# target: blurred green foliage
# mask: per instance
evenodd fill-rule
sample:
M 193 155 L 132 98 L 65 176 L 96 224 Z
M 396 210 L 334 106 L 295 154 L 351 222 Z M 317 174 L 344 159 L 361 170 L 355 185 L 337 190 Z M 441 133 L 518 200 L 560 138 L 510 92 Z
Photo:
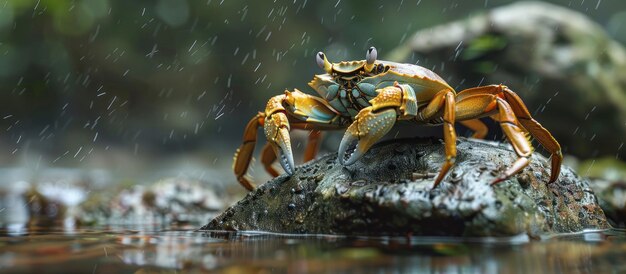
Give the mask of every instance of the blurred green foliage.
M 464 49 L 463 54 L 463 60 L 470 60 L 475 59 L 488 52 L 500 50 L 506 47 L 507 42 L 504 38 L 500 36 L 490 35 L 485 35 L 472 40 L 471 43 Z
M 364 58 L 366 48 L 375 44 L 382 56 L 407 39 L 417 30 L 465 17 L 513 1 L 350 1 L 346 0 L 320 1 L 293 0 L 257 1 L 214 0 L 193 1 L 183 0 L 133 1 L 111 0 L 0 0 L 0 128 L 0 143 L 5 154 L 31 149 L 40 149 L 59 155 L 80 149 L 102 148 L 113 145 L 129 148 L 170 149 L 185 151 L 203 146 L 228 150 L 236 146 L 246 121 L 257 111 L 262 110 L 268 98 L 287 89 L 297 88 L 311 93 L 306 84 L 318 70 L 312 57 L 321 49 L 334 61 Z M 610 24 L 614 35 L 621 34 L 626 17 L 620 12 L 626 6 L 619 1 L 577 1 L 561 0 L 556 2 L 584 12 L 602 24 Z M 501 46 L 506 41 L 486 41 L 469 47 L 478 55 L 482 46 Z

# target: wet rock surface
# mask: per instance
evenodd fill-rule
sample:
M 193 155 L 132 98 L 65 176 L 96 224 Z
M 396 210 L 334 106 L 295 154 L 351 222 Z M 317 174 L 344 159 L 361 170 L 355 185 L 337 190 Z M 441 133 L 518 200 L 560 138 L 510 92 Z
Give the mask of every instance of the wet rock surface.
M 505 236 L 525 233 L 532 236 L 545 233 L 578 231 L 588 228 L 608 228 L 608 223 L 589 184 L 564 166 L 558 181 L 548 185 L 549 164 L 544 157 L 535 152 L 531 164 L 520 173 L 494 187 L 488 184 L 514 162 L 516 154 L 505 144 L 461 138 L 458 143 L 458 157 L 455 165 L 439 187 L 431 191 L 435 175 L 444 159 L 443 145 L 438 140 L 424 139 L 409 139 L 392 141 L 375 146 L 360 160 L 352 166 L 344 167 L 337 163 L 335 154 L 330 154 L 298 167 L 293 176 L 282 175 L 264 184 L 202 228 L 206 230 L 258 230 L 287 233 L 320 233 L 362 235 L 408 235 L 485 236 Z

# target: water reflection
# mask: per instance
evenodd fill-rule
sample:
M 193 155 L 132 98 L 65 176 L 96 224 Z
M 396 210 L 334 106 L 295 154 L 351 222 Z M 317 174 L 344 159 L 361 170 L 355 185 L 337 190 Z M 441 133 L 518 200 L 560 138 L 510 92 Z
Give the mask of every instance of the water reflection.
M 519 237 L 481 240 L 477 239 L 427 238 L 422 237 L 402 238 L 381 238 L 318 236 L 302 236 L 250 233 L 198 232 L 187 226 L 177 227 L 143 226 L 139 227 L 109 227 L 93 229 L 76 229 L 72 231 L 44 229 L 8 228 L 0 231 L 0 272 L 15 273 L 39 272 L 52 273 L 84 272 L 89 273 L 164 273 L 184 271 L 202 273 L 206 272 L 249 273 L 269 272 L 290 273 L 311 272 L 316 273 L 353 271 L 367 273 L 373 272 L 426 273 L 438 272 L 453 273 L 498 273 L 587 272 L 626 271 L 622 259 L 626 253 L 626 230 L 590 231 L 574 234 L 555 235 L 539 240 L 524 240 Z

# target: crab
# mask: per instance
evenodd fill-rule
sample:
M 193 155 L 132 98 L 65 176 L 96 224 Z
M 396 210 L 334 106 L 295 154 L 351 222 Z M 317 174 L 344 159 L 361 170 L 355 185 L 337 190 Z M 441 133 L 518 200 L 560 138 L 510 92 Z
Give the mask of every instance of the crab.
M 529 137 L 533 136 L 551 155 L 551 167 L 550 184 L 558 178 L 563 157 L 559 143 L 541 124 L 534 119 L 519 96 L 505 85 L 485 85 L 457 92 L 437 74 L 421 66 L 377 60 L 377 50 L 373 46 L 367 50 L 365 60 L 330 63 L 323 52 L 316 53 L 316 62 L 325 73 L 317 75 L 307 84 L 318 93 L 319 97 L 304 93 L 297 89 L 272 97 L 268 102 L 264 112 L 260 112 L 249 121 L 244 132 L 243 143 L 234 155 L 233 169 L 239 183 L 250 191 L 256 188 L 246 173 L 251 162 L 257 138 L 257 132 L 262 126 L 268 142 L 262 149 L 261 162 L 268 173 L 275 177 L 280 175 L 273 165 L 277 158 L 287 174 L 294 175 L 295 168 L 290 139 L 290 130 L 297 129 L 310 131 L 304 154 L 304 162 L 316 158 L 322 130 L 346 129 L 338 150 L 338 161 L 345 166 L 353 164 L 366 153 L 371 146 L 388 133 L 397 121 L 408 121 L 418 125 L 442 125 L 445 155 L 444 161 L 432 188 L 437 187 L 453 165 L 457 156 L 455 122 L 459 122 L 474 132 L 471 137 L 484 138 L 488 131 L 487 126 L 478 118 L 489 117 L 498 122 L 518 157 L 514 163 L 492 181 L 492 185 L 502 182 L 528 165 L 533 149 Z

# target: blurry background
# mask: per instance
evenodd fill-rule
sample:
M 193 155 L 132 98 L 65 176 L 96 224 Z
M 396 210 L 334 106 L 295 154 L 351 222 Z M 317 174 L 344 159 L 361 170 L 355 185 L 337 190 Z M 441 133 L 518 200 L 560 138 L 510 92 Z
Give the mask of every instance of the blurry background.
M 36 169 L 47 167 L 87 167 L 125 170 L 158 167 L 156 163 L 176 159 L 188 159 L 199 167 L 228 170 L 247 120 L 264 107 L 267 99 L 288 89 L 297 88 L 313 94 L 307 83 L 319 70 L 314 61 L 314 53 L 324 50 L 332 61 L 363 59 L 367 47 L 376 46 L 383 57 L 408 39 L 418 30 L 465 18 L 514 1 L 439 1 L 431 0 L 389 1 L 309 1 L 305 0 L 247 1 L 215 0 L 190 1 L 184 0 L 134 1 L 109 0 L 1 0 L 0 5 L 0 166 L 24 166 Z M 626 4 L 619 0 L 556 0 L 551 2 L 584 13 L 604 28 L 612 38 L 626 43 Z M 433 68 L 447 80 L 445 66 Z M 424 64 L 429 62 L 414 56 L 410 62 Z M 234 176 L 227 174 L 223 177 L 234 183 Z M 465 88 L 479 83 L 465 83 Z M 459 82 L 450 82 L 455 88 Z
M 362 240 L 346 249 L 335 239 L 313 239 L 311 246 L 300 239 L 248 237 L 252 242 L 229 238 L 224 245 L 209 238 L 207 242 L 189 234 L 247 194 L 237 183 L 230 167 L 247 121 L 264 107 L 270 97 L 295 88 L 314 94 L 307 84 L 320 71 L 313 56 L 323 50 L 331 61 L 364 59 L 367 47 L 376 46 L 381 59 L 393 58 L 432 69 L 459 90 L 482 84 L 505 83 L 520 94 L 537 120 L 544 124 L 562 145 L 567 164 L 582 176 L 596 178 L 590 184 L 613 225 L 626 227 L 626 75 L 626 0 L 554 0 L 548 2 L 572 10 L 574 14 L 557 12 L 556 6 L 536 6 L 544 17 L 534 20 L 522 10 L 476 33 L 458 26 L 430 29 L 461 20 L 464 27 L 473 18 L 516 2 L 507 0 L 399 0 L 395 1 L 343 0 L 0 0 L 0 239 L 0 272 L 15 265 L 27 272 L 42 269 L 63 272 L 117 273 L 135 266 L 151 265 L 186 270 L 199 265 L 210 271 L 259 270 L 259 265 L 277 271 L 285 261 L 294 263 L 284 269 L 310 271 L 352 267 L 356 262 L 369 269 L 389 260 L 394 269 L 430 267 L 447 273 L 456 268 L 496 273 L 503 262 L 518 269 L 594 269 L 613 269 L 624 253 L 623 232 L 581 235 L 586 242 L 538 241 L 531 245 L 519 245 L 517 237 L 511 238 L 511 253 L 501 241 L 495 250 L 491 240 L 480 248 L 431 241 L 378 243 L 372 248 Z M 398 136 L 441 135 L 441 127 L 404 127 Z M 333 153 L 338 147 L 341 131 L 326 137 L 323 150 Z M 270 178 L 257 163 L 251 171 L 257 185 Z M 292 133 L 296 154 L 301 153 L 305 132 Z M 502 131 L 494 123 L 488 139 L 500 140 Z M 117 224 L 125 227 L 120 234 L 99 233 Z M 168 226 L 152 237 L 145 233 L 160 223 Z M 79 231 L 74 228 L 91 225 L 106 227 Z M 459 135 L 468 134 L 459 126 Z

